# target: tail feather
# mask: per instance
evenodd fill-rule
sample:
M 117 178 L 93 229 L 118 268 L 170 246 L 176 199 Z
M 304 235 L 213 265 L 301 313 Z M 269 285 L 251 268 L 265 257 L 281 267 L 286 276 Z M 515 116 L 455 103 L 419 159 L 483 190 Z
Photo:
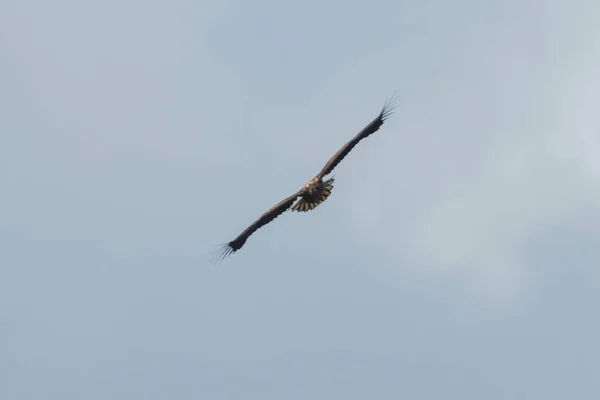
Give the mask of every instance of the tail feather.
M 293 211 L 302 212 L 306 212 L 314 209 L 328 198 L 331 193 L 333 189 L 333 183 L 334 179 L 332 178 L 328 180 L 323 182 L 323 191 L 320 197 L 317 201 L 309 201 L 302 198 L 297 202 L 294 205 L 291 209 Z

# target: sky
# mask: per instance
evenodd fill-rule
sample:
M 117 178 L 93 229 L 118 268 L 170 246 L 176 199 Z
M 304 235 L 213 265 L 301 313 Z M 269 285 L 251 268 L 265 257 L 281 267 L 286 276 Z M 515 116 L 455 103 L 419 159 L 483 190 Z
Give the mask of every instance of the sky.
M 0 12 L 0 399 L 367 399 L 596 399 L 600 394 L 600 319 L 597 311 L 600 295 L 600 3 L 592 0 L 422 1 L 318 2 L 149 0 L 73 1 L 3 0 Z M 336 168 L 335 187 L 328 200 L 311 213 L 286 213 L 254 234 L 242 249 L 216 267 L 209 263 L 210 251 L 235 237 L 265 211 L 303 186 L 349 138 L 371 121 L 394 90 L 399 106 L 378 132 L 359 144 Z

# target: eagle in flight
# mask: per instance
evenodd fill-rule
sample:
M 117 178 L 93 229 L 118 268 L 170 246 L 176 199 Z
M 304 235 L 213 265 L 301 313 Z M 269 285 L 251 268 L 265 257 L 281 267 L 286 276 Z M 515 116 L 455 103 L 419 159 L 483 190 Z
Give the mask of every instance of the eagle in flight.
M 242 248 L 249 237 L 257 230 L 272 221 L 288 209 L 299 212 L 305 212 L 314 209 L 328 198 L 333 188 L 334 177 L 323 181 L 323 178 L 330 174 L 333 170 L 359 142 L 377 131 L 388 117 L 392 114 L 397 105 L 394 95 L 389 99 L 385 101 L 384 105 L 378 116 L 342 147 L 338 151 L 326 164 L 323 169 L 297 192 L 283 200 L 262 215 L 233 240 L 218 246 L 217 250 L 213 254 L 212 263 L 217 263 Z

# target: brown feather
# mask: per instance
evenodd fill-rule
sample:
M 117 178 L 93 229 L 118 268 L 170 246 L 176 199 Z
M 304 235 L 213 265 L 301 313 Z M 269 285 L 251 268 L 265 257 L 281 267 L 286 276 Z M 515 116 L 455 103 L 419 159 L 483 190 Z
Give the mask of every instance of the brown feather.
M 377 131 L 388 117 L 391 115 L 397 106 L 397 103 L 393 95 L 388 101 L 387 98 L 383 108 L 377 117 L 373 120 L 355 136 L 343 146 L 338 151 L 326 164 L 322 170 L 317 176 L 321 178 L 332 172 L 333 170 L 347 155 L 361 140 L 369 136 Z
M 217 263 L 226 257 L 234 253 L 241 248 L 249 237 L 257 230 L 272 221 L 292 206 L 292 205 L 300 195 L 300 191 L 283 200 L 263 214 L 260 217 L 233 240 L 220 246 L 213 254 L 213 263 Z

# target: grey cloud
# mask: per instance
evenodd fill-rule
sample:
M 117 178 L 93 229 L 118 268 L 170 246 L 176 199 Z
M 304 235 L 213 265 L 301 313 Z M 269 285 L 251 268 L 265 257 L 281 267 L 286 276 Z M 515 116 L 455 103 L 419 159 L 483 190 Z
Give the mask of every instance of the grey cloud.
M 9 1 L 0 15 L 0 172 L 3 210 L 0 231 L 0 397 L 9 399 L 296 398 L 539 398 L 588 398 L 597 393 L 598 325 L 598 207 L 597 120 L 599 7 L 593 2 L 385 2 L 353 4 L 252 2 L 53 2 Z M 316 213 L 285 215 L 256 234 L 241 251 L 215 269 L 206 261 L 214 245 L 233 238 L 262 212 L 299 187 L 354 133 L 374 117 L 394 89 L 401 107 L 376 135 L 363 143 L 338 167 L 334 193 Z

